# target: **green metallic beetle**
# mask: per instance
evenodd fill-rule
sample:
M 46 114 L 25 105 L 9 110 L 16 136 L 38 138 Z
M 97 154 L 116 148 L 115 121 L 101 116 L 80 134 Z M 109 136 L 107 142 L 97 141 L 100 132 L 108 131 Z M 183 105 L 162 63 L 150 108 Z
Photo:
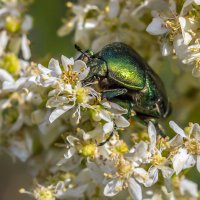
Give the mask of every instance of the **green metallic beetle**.
M 139 54 L 135 52 L 132 48 L 127 45 L 123 43 L 116 42 L 107 45 L 99 52 L 95 54 L 92 51 L 88 50 L 84 52 L 77 46 L 75 46 L 77 50 L 82 53 L 78 59 L 84 60 L 89 68 L 90 66 L 90 71 L 87 77 L 85 78 L 84 83 L 91 82 L 95 80 L 99 80 L 99 84 L 102 91 L 102 98 L 106 98 L 112 101 L 117 103 L 128 110 L 127 118 L 129 118 L 131 114 L 131 111 L 135 111 L 137 119 L 144 124 L 147 125 L 149 121 L 153 122 L 160 134 L 164 136 L 163 131 L 162 133 L 161 128 L 157 122 L 157 119 L 165 118 L 169 115 L 170 111 L 170 106 L 165 90 L 164 86 L 161 80 L 158 75 L 154 72 Z M 107 140 L 98 145 L 102 145 L 106 143 L 112 137 L 113 133 L 112 132 Z

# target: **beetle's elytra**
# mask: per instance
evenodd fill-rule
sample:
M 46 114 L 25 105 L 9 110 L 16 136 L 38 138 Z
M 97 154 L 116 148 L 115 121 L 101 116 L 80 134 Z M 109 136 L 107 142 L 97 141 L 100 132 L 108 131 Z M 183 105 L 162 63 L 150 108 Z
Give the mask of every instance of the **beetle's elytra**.
M 126 44 L 117 42 L 106 45 L 100 52 L 94 54 L 93 52 L 88 50 L 84 52 L 80 50 L 80 48 L 76 46 L 77 49 L 82 52 L 81 56 L 77 59 L 81 59 L 85 61 L 90 70 L 89 74 L 84 81 L 86 83 L 92 81 L 96 79 L 99 80 L 100 87 L 102 88 L 102 97 L 110 100 L 116 102 L 122 106 L 128 109 L 129 113 L 133 110 L 137 113 L 136 117 L 141 121 L 146 124 L 150 121 L 153 121 L 155 125 L 159 126 L 154 119 L 165 118 L 169 115 L 170 110 L 170 106 L 163 83 L 159 77 L 149 66 L 139 54 Z

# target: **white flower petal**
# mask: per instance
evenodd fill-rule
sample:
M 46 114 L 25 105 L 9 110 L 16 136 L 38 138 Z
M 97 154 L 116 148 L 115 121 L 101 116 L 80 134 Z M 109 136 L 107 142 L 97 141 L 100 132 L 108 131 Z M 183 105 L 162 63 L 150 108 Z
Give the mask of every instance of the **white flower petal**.
M 172 51 L 172 46 L 167 42 L 163 42 L 165 43 L 161 44 L 161 51 L 163 56 L 168 56 Z
M 108 108 L 110 108 L 112 113 L 117 114 L 127 114 L 128 110 L 127 112 L 127 109 L 125 109 L 117 104 L 113 102 L 109 102 L 110 107 Z
M 182 60 L 186 58 L 187 56 L 188 50 L 188 46 L 184 44 L 184 40 L 182 36 L 183 35 L 178 34 L 180 35 L 175 36 L 173 43 L 173 44 L 175 51 L 176 54 L 178 58 Z
M 52 75 L 54 76 L 58 76 L 62 74 L 62 71 L 59 64 L 58 60 L 52 58 L 49 63 L 48 68 L 48 69 L 52 70 Z
M 187 23 L 186 18 L 182 17 L 179 17 L 179 22 L 181 26 L 183 38 L 184 40 L 184 44 L 187 45 L 191 42 L 192 38 L 192 37 L 188 32 L 184 31 L 186 30 L 190 27 L 186 27 L 187 25 Z
M 3 54 L 8 42 L 8 36 L 6 31 L 5 30 L 1 32 L 0 33 L 0 56 Z
M 172 158 L 173 168 L 175 170 L 176 174 L 179 174 L 182 170 L 189 156 L 189 154 L 187 154 L 187 150 L 184 148 L 180 148 L 177 154 Z
M 74 146 L 75 144 L 75 142 L 79 141 L 79 139 L 75 137 L 70 135 L 71 136 L 67 136 L 67 140 L 71 146 Z
M 45 67 L 40 64 L 37 65 L 39 66 L 37 66 L 39 70 L 41 73 L 46 75 L 51 73 L 52 71 L 49 69 Z
M 67 71 L 69 70 L 68 67 L 70 65 L 74 65 L 74 60 L 75 59 L 71 58 L 70 59 L 63 55 L 61 57 L 62 64 L 66 72 Z
M 11 77 L 11 73 L 10 75 L 6 70 L 2 69 L 0 69 L 0 81 L 3 81 L 14 82 L 14 80 L 12 76 Z
M 197 155 L 196 166 L 199 173 L 200 173 L 200 155 Z
M 76 198 L 75 199 L 83 198 L 84 196 L 84 194 L 88 187 L 88 184 L 86 184 L 72 188 L 67 189 L 67 191 L 62 193 L 58 195 L 57 194 L 58 199 L 69 199 L 74 198 L 72 199 Z
M 129 126 L 130 124 L 128 120 L 127 120 L 122 116 L 117 116 L 114 121 L 115 121 L 116 126 L 122 128 L 120 127 L 124 128 Z
M 169 143 L 171 147 L 175 147 L 179 146 L 183 144 L 183 137 L 179 135 L 177 135 L 173 137 L 169 142 Z
M 68 97 L 63 96 L 60 96 L 56 97 L 52 97 L 47 100 L 46 107 L 49 108 L 56 107 L 60 107 L 58 106 L 62 107 L 63 103 L 67 103 L 66 104 L 70 101 L 66 98 Z
M 126 158 L 127 157 L 133 161 L 136 162 L 146 157 L 147 153 L 147 149 L 148 147 L 146 143 L 142 141 L 138 144 L 136 144 L 135 149 L 136 150 L 132 153 L 126 154 Z
M 69 106 L 64 106 L 60 108 L 56 108 L 51 114 L 49 118 L 50 123 L 51 123 L 61 116 L 63 114 L 69 110 L 74 106 L 72 105 L 67 105 Z
M 74 28 L 75 22 L 76 22 L 76 18 L 72 18 L 72 20 L 68 20 L 68 22 L 66 23 L 58 29 L 57 33 L 59 37 L 62 37 L 69 34 Z
M 103 126 L 103 129 L 104 133 L 108 133 L 112 131 L 114 127 L 114 125 L 112 121 L 107 123 Z
M 105 110 L 101 110 L 99 113 L 99 117 L 104 120 L 108 122 L 110 122 L 111 121 L 110 116 Z
M 183 137 L 187 138 L 187 136 L 183 130 L 173 121 L 170 121 L 169 124 L 172 129 L 178 134 Z
M 27 82 L 27 78 L 22 78 L 24 77 L 20 78 L 15 82 L 11 82 L 5 81 L 4 80 L 3 85 L 2 87 L 4 91 L 10 91 L 8 92 L 14 91 L 18 89 L 23 87 L 26 83 Z
M 165 23 L 164 22 L 160 17 L 155 17 L 157 18 L 153 18 L 152 22 L 150 23 L 146 29 L 147 32 L 153 35 L 161 35 L 167 32 L 167 30 L 164 26 Z
M 186 195 L 188 194 L 193 197 L 197 198 L 198 196 L 198 185 L 195 183 L 189 180 L 185 179 L 183 179 L 182 181 L 181 179 L 180 186 L 180 191 L 182 195 Z
M 84 80 L 87 76 L 89 73 L 90 69 L 88 66 L 83 72 L 78 75 L 78 77 L 79 81 Z
M 104 195 L 107 196 L 113 196 L 117 194 L 118 192 L 119 194 L 119 190 L 117 190 L 117 188 L 122 186 L 123 184 L 123 182 L 116 179 L 115 179 L 111 181 L 107 183 L 107 184 L 104 189 Z
M 148 173 L 145 169 L 141 168 L 135 168 L 134 171 L 134 178 L 140 183 L 144 184 L 144 183 L 146 180 L 148 176 Z
M 109 7 L 109 13 L 108 14 L 110 18 L 116 18 L 119 12 L 120 8 L 119 0 L 110 0 Z
M 154 124 L 150 121 L 148 125 L 148 133 L 151 145 L 150 143 L 150 151 L 153 151 L 156 145 L 156 134 L 157 136 L 156 130 Z
M 25 15 L 24 20 L 21 27 L 23 31 L 27 32 L 28 31 L 32 28 L 33 22 L 33 20 L 31 16 L 29 15 Z
M 73 71 L 79 72 L 77 73 L 82 73 L 87 67 L 85 63 L 86 62 L 84 62 L 81 60 L 77 60 L 74 62 Z
M 88 74 L 90 69 L 89 69 L 83 61 L 79 60 L 78 60 L 76 61 L 75 62 L 73 67 L 73 71 L 75 71 L 79 73 L 79 74 L 78 76 L 80 81 L 86 78 Z
M 194 0 L 194 2 L 198 5 L 200 5 L 200 0 Z
M 168 179 L 169 178 L 173 175 L 174 171 L 172 168 L 165 166 L 161 166 L 159 169 L 161 170 L 163 177 Z
M 193 156 L 194 155 L 191 155 L 189 154 L 188 158 L 183 167 L 183 169 L 185 169 L 190 168 L 194 166 L 196 162 Z
M 168 193 L 171 193 L 172 191 L 172 182 L 171 178 L 164 178 L 164 183 Z M 175 198 L 170 199 L 172 198 L 169 199 L 171 200 L 175 200 Z
M 158 169 L 155 167 L 151 167 L 148 171 L 149 177 L 145 184 L 144 183 L 145 187 L 149 187 L 156 183 L 158 180 Z
M 128 182 L 128 188 L 130 195 L 132 198 L 132 199 L 137 200 L 142 200 L 142 190 L 140 185 L 132 178 L 130 178 Z
M 29 42 L 26 35 L 24 34 L 23 34 L 21 42 L 21 46 L 23 57 L 24 59 L 29 60 L 31 57 L 31 53 L 29 45 Z
M 74 147 L 71 147 L 64 155 L 65 159 L 69 159 L 70 158 L 75 154 L 76 150 Z

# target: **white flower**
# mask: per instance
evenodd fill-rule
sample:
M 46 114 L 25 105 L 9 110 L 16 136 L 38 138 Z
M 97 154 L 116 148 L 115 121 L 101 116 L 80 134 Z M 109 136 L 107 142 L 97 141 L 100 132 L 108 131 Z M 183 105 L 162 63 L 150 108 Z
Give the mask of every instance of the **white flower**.
M 146 187 L 149 187 L 154 184 L 158 181 L 158 171 L 160 170 L 165 181 L 165 183 L 168 183 L 170 179 L 174 172 L 174 170 L 169 167 L 169 163 L 166 157 L 162 156 L 162 151 L 165 149 L 159 149 L 156 147 L 157 141 L 157 135 L 155 127 L 152 122 L 149 122 L 148 128 L 148 132 L 150 140 L 149 152 L 150 150 L 149 160 L 151 164 L 151 166 L 148 171 L 149 175 L 149 179 L 145 184 Z M 172 189 L 168 187 L 168 185 L 166 185 L 167 189 L 170 190 Z
M 192 197 L 197 198 L 198 196 L 198 185 L 195 183 L 187 179 L 182 179 L 180 182 L 180 191 L 181 195 L 188 195 Z
M 168 31 L 166 27 L 165 29 L 165 23 L 162 18 L 158 17 L 155 18 L 154 17 L 151 23 L 150 23 L 146 29 L 146 31 L 153 35 L 161 35 L 167 32 Z
M 140 165 L 141 164 L 146 160 L 147 147 L 146 143 L 142 142 L 140 142 L 135 148 L 131 149 L 128 153 L 124 155 L 124 158 L 120 156 L 111 154 L 111 162 L 113 162 L 114 163 L 109 165 L 107 164 L 105 165 L 110 167 L 108 171 L 104 173 L 108 174 L 108 178 L 112 177 L 112 180 L 108 182 L 107 183 L 104 189 L 104 195 L 109 196 L 113 196 L 115 195 L 124 189 L 128 188 L 129 193 L 133 199 L 138 199 L 138 200 L 142 199 L 142 193 L 141 184 L 145 185 L 149 178 L 148 173 L 145 169 L 141 168 Z
M 190 45 L 187 49 L 186 53 L 187 53 L 183 60 L 183 63 L 188 64 L 193 64 L 194 66 L 193 70 L 192 71 L 193 76 L 196 77 L 200 77 L 200 45 L 198 44 L 193 44 L 195 45 Z
M 175 147 L 177 146 L 179 148 L 178 151 L 172 158 L 173 167 L 176 172 L 176 174 L 179 174 L 183 169 L 191 167 L 195 165 L 196 164 L 197 169 L 200 173 L 200 126 L 197 124 L 192 124 L 189 128 L 189 134 L 186 134 L 185 131 L 180 128 L 175 122 L 171 121 L 169 122 L 170 126 L 178 135 L 174 137 L 171 141 L 171 145 Z
M 26 36 L 28 32 L 32 27 L 32 20 L 31 16 L 27 15 L 24 15 L 24 11 L 25 5 L 23 2 L 15 1 L 6 1 L 8 2 L 1 3 L 0 16 L 0 29 L 2 30 L 0 33 L 0 57 L 4 53 L 7 46 L 8 45 L 9 45 L 9 49 L 12 49 L 12 52 L 18 54 L 20 50 L 22 50 L 22 54 L 24 59 L 28 60 L 31 56 L 30 48 L 29 47 L 30 43 Z M 14 34 L 15 36 L 12 35 Z
M 69 162 L 73 161 L 71 160 L 76 160 L 76 164 L 74 164 L 73 168 L 79 165 L 84 157 L 87 158 L 91 157 L 92 158 L 97 157 L 98 153 L 97 145 L 93 141 L 89 139 L 85 139 L 84 136 L 84 134 L 86 133 L 82 132 L 81 139 L 78 138 L 70 135 L 71 136 L 67 136 L 67 141 L 69 144 L 67 152 L 64 155 L 64 159 L 60 160 L 57 165 L 60 166 L 64 164 L 65 163 L 67 163 L 66 167 L 69 167 Z

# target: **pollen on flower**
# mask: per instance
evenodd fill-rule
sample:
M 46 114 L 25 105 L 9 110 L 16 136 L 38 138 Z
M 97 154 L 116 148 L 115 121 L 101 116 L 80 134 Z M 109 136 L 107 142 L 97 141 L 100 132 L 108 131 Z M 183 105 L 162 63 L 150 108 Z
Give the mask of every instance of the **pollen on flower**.
M 96 144 L 87 144 L 85 145 L 84 145 L 80 148 L 79 153 L 86 157 L 91 157 L 95 155 L 97 149 Z
M 157 154 L 154 155 L 151 159 L 152 164 L 155 165 L 160 165 L 165 164 L 166 160 L 166 159 L 167 158 L 163 157 L 157 153 Z
M 115 174 L 121 178 L 125 178 L 128 177 L 132 169 L 132 167 L 131 163 L 127 160 L 126 160 L 122 157 L 118 159 L 117 159 L 115 164 L 117 169 L 117 174 Z
M 19 60 L 15 54 L 11 53 L 8 53 L 4 55 L 2 60 L 0 60 L 0 64 L 2 68 L 6 70 L 10 73 L 12 74 L 16 74 L 20 69 L 20 64 Z
M 76 92 L 76 99 L 78 103 L 87 103 L 89 100 L 89 95 L 88 97 L 89 92 L 87 88 L 86 88 L 80 87 L 82 88 L 78 88 Z
M 37 199 L 35 200 L 55 200 L 55 197 L 54 197 L 52 189 L 49 187 L 39 186 L 39 187 L 35 189 L 33 193 L 35 198 Z
M 159 137 L 158 141 L 159 147 L 163 149 L 168 148 L 170 147 L 169 138 L 168 137 L 162 138 L 164 137 Z
M 72 65 L 67 66 L 69 67 L 69 70 L 65 71 L 62 72 L 61 79 L 64 83 L 69 84 L 76 84 L 76 83 L 78 80 L 78 73 L 72 70 L 73 65 L 72 67 Z
M 190 139 L 186 140 L 184 144 L 186 148 L 189 152 L 189 153 L 194 154 L 200 154 L 200 142 L 197 140 L 193 138 L 194 139 Z
M 6 19 L 6 21 L 5 26 L 8 31 L 12 33 L 13 33 L 17 32 L 20 28 L 21 22 L 19 18 L 12 16 L 8 16 Z
M 173 18 L 171 19 L 166 21 L 165 24 L 166 28 L 170 30 L 168 34 L 169 34 L 169 39 L 172 43 L 174 41 L 174 37 L 177 35 L 180 30 L 181 27 L 179 22 L 178 19 L 179 18 Z
M 115 148 L 116 152 L 120 153 L 121 154 L 127 153 L 129 151 L 128 146 L 124 141 L 120 141 L 119 143 Z

